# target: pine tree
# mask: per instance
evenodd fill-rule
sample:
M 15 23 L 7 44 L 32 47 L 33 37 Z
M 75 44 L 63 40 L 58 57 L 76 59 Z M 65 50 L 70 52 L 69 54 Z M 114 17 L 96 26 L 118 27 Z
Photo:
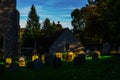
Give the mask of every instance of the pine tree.
M 22 36 L 23 36 L 23 40 L 22 38 L 23 41 L 22 41 L 25 46 L 26 44 L 28 48 L 28 46 L 33 46 L 33 44 L 35 48 L 35 43 L 37 42 L 35 42 L 37 37 L 39 37 L 40 33 L 40 29 L 39 16 L 38 17 L 34 4 L 33 6 L 32 4 L 31 9 L 28 15 L 27 24 L 25 28 L 25 30 Z M 29 45 L 30 44 L 32 45 Z

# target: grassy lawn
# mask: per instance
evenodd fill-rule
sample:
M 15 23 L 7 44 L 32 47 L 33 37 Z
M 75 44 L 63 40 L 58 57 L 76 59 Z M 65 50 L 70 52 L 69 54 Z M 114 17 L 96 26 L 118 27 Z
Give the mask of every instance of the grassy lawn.
M 120 80 L 120 59 L 115 57 L 103 57 L 102 59 L 102 57 L 98 60 L 100 61 L 92 61 L 89 57 L 86 62 L 78 66 L 74 66 L 73 63 L 74 62 L 62 62 L 62 67 L 61 67 L 57 69 L 53 68 L 54 67 L 45 66 L 39 70 L 28 70 L 25 68 L 20 68 L 19 72 L 10 72 L 6 71 L 5 74 L 0 77 L 0 80 Z

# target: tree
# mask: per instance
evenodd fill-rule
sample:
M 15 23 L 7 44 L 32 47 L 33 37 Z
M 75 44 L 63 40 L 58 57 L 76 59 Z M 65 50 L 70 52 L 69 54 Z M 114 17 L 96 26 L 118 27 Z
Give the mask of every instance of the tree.
M 56 31 L 59 30 L 63 29 L 62 24 L 61 26 L 60 21 L 58 21 L 58 23 L 56 25 Z
M 47 36 L 51 35 L 51 24 L 49 19 L 47 18 L 46 18 L 43 23 L 43 29 L 45 32 L 45 36 Z
M 102 37 L 101 36 L 102 30 L 103 30 L 101 26 L 97 25 L 100 24 L 99 19 L 99 13 L 97 11 L 97 6 L 95 5 L 96 3 L 95 1 L 89 0 L 88 0 L 89 2 L 89 4 L 84 7 L 83 7 L 80 9 L 74 9 L 74 10 L 71 14 L 71 16 L 73 20 L 72 19 L 73 32 L 77 37 L 80 41 L 82 39 L 83 42 L 89 44 L 93 43 L 92 44 L 100 43 Z
M 104 39 L 105 41 L 109 41 L 110 43 L 120 45 L 120 41 L 119 43 L 120 37 L 120 30 L 119 32 L 120 26 L 119 28 L 120 22 L 120 14 L 119 16 L 120 12 L 120 9 L 119 11 L 120 5 L 120 1 L 119 0 L 113 1 L 115 0 L 103 0 L 99 1 L 101 0 L 96 0 L 97 2 L 97 4 L 96 4 L 98 8 L 98 11 L 101 15 L 100 20 L 101 18 L 101 22 L 104 22 L 104 26 L 106 26 L 106 29 L 104 31 L 105 35 L 104 33 Z
M 81 15 L 81 10 L 79 9 L 74 9 L 72 13 L 71 14 L 72 19 L 71 23 L 73 27 L 73 33 L 79 41 L 81 37 L 82 40 L 82 36 L 81 36 L 83 32 L 84 24 L 85 23 L 83 17 Z
M 33 6 L 32 4 L 31 9 L 28 15 L 27 24 L 25 28 L 25 30 L 22 36 L 23 36 L 23 45 L 27 46 L 34 46 L 35 48 L 36 42 L 36 38 L 39 37 L 40 33 L 40 29 L 39 16 L 38 17 L 34 4 Z M 31 44 L 32 45 L 30 45 L 30 44 Z
M 48 18 L 46 18 L 43 23 L 43 29 L 45 33 L 44 37 L 45 35 L 47 37 L 52 35 L 55 31 L 63 29 L 62 26 L 59 21 L 58 21 L 57 25 L 53 20 L 53 22 L 52 24 Z

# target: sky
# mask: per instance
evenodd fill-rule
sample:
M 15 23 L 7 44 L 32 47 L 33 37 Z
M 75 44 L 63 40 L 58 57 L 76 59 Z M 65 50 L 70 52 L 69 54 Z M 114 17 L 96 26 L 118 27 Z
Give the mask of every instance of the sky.
M 72 28 L 71 23 L 72 18 L 71 17 L 71 13 L 75 8 L 79 8 L 80 10 L 80 8 L 85 6 L 87 4 L 87 0 L 17 0 L 17 9 L 20 13 L 20 25 L 22 28 L 26 26 L 26 23 L 28 18 L 28 14 L 30 11 L 30 7 L 31 9 L 32 3 L 35 7 L 37 12 L 37 15 L 41 18 L 39 19 L 41 24 L 42 24 L 45 19 L 48 18 L 49 18 L 52 23 L 54 21 L 56 24 L 59 20 L 62 25 L 64 29 L 65 28 L 68 27 L 70 29 Z

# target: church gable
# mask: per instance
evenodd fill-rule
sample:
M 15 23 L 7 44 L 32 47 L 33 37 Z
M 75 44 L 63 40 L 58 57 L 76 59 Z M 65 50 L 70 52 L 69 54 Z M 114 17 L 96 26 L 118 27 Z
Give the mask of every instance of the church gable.
M 77 43 L 77 39 L 73 36 L 72 32 L 67 28 L 65 29 L 64 30 L 60 36 L 53 42 L 49 49 L 50 49 L 50 52 L 59 51 L 64 51 L 66 47 L 67 48 L 70 50 L 73 50 L 73 47 L 69 47 L 73 44 L 76 44 Z M 67 47 L 67 45 L 68 45 L 68 46 Z

